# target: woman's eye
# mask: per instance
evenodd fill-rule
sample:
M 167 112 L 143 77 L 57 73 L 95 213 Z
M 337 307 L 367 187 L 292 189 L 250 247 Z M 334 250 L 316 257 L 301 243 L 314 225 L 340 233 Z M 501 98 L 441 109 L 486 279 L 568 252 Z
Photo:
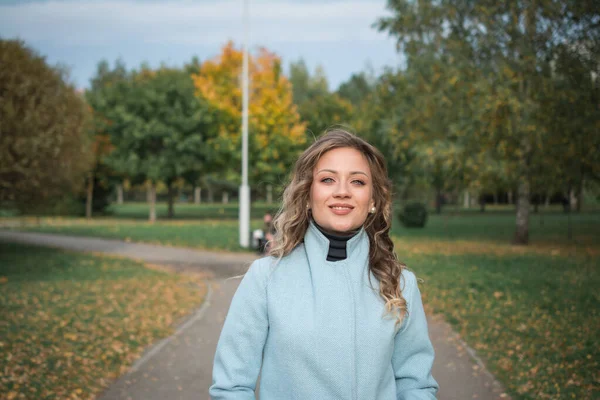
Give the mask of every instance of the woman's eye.
M 326 183 L 332 183 L 333 181 L 333 179 L 331 178 L 325 178 L 321 179 L 321 182 Z
M 365 184 L 365 182 L 361 180 L 354 180 L 353 183 L 360 186 L 364 186 Z

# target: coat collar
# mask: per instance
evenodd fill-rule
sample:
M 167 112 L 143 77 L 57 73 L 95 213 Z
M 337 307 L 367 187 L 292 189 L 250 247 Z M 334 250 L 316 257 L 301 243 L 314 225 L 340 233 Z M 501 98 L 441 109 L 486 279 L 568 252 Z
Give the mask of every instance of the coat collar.
M 340 265 L 355 264 L 364 265 L 368 263 L 369 247 L 369 238 L 363 226 L 356 235 L 349 239 L 347 243 L 347 259 L 334 262 L 326 261 L 329 248 L 330 241 L 315 225 L 311 220 L 304 238 L 304 243 L 310 265 L 319 265 L 326 264 L 335 266 Z

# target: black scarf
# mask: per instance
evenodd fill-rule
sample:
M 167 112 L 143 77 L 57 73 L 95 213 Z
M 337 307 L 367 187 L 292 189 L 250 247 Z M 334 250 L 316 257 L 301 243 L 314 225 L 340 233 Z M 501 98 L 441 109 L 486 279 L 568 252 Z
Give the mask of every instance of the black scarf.
M 347 245 L 347 241 L 356 235 L 359 231 L 350 232 L 346 235 L 342 236 L 332 234 L 327 232 L 313 220 L 314 224 L 325 237 L 329 239 L 330 244 L 326 260 L 329 261 L 338 261 L 346 259 L 347 255 L 346 247 Z

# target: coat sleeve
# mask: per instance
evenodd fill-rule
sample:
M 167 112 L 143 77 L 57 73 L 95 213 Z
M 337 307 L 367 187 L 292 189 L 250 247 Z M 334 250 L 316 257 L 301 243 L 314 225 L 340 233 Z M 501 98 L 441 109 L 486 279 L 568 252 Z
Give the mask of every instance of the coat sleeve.
M 236 400 L 255 399 L 255 389 L 262 362 L 263 350 L 268 331 L 267 303 L 266 299 L 267 263 L 261 264 L 259 259 L 253 263 L 242 280 L 232 300 L 217 346 L 213 368 L 213 381 L 209 391 L 212 400 Z
M 431 374 L 434 357 L 434 350 L 429 337 L 426 318 L 422 303 L 421 296 L 415 275 L 411 271 L 404 270 L 402 274 L 404 285 L 402 292 L 407 302 L 408 313 L 402 326 L 396 335 L 392 360 L 396 383 L 397 400 L 425 400 L 436 399 L 438 385 Z

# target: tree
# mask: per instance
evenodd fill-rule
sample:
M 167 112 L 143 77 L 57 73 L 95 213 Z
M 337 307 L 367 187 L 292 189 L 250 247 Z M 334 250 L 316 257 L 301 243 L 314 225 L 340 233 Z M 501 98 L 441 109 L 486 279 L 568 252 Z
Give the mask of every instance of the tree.
M 117 60 L 112 70 L 107 61 L 103 60 L 97 64 L 96 74 L 90 81 L 90 87 L 85 93 L 85 97 L 90 107 L 92 116 L 91 135 L 93 141 L 92 152 L 92 168 L 87 176 L 86 205 L 86 217 L 91 219 L 93 212 L 103 212 L 109 202 L 108 197 L 111 193 L 114 184 L 121 182 L 124 176 L 106 163 L 104 159 L 114 148 L 108 131 L 111 123 L 101 111 L 107 109 L 105 92 L 120 82 L 126 81 L 128 77 L 126 68 L 122 60 Z
M 349 125 L 352 119 L 352 104 L 336 93 L 331 93 L 328 88 L 328 84 L 324 70 L 321 66 L 317 67 L 313 75 L 310 74 L 304 61 L 301 59 L 290 64 L 290 80 L 292 84 L 295 104 L 297 104 L 299 113 L 302 121 L 306 123 L 307 138 L 309 141 L 334 125 Z
M 350 102 L 355 107 L 359 106 L 372 92 L 373 88 L 373 78 L 368 76 L 366 72 L 354 73 L 347 81 L 342 83 L 337 90 L 337 94 L 342 98 Z
M 157 181 L 164 181 L 168 189 L 169 218 L 174 216 L 174 183 L 178 178 L 202 171 L 206 166 L 206 160 L 210 158 L 211 150 L 205 143 L 216 136 L 214 117 L 204 100 L 195 96 L 195 89 L 189 73 L 186 69 L 164 68 L 153 70 L 143 67 L 138 71 L 132 71 L 127 77 L 104 89 L 96 104 L 99 113 L 105 116 L 107 123 L 106 129 L 109 133 L 114 149 L 104 160 L 112 167 L 137 181 L 148 180 L 151 185 L 151 208 L 149 217 L 150 221 L 155 221 L 155 186 Z
M 389 0 L 387 5 L 394 15 L 379 19 L 376 27 L 398 38 L 398 48 L 407 54 L 409 69 L 420 62 L 423 73 L 438 73 L 444 84 L 435 88 L 435 96 L 422 98 L 426 106 L 414 106 L 433 110 L 435 115 L 445 115 L 444 122 L 448 129 L 468 150 L 492 154 L 500 160 L 518 186 L 515 243 L 524 244 L 528 242 L 529 202 L 532 173 L 547 153 L 545 146 L 556 132 L 544 124 L 545 110 L 540 107 L 546 94 L 545 88 L 552 82 L 551 67 L 552 61 L 565 43 L 576 43 L 586 48 L 585 53 L 594 54 L 598 41 L 598 12 L 591 2 L 577 3 L 564 1 L 526 1 L 504 2 L 483 1 L 475 3 L 456 0 L 446 2 L 424 1 Z
M 441 113 L 433 118 L 430 107 L 424 107 L 422 91 L 427 91 L 428 96 L 432 96 L 431 90 L 424 84 L 431 84 L 435 79 L 435 75 L 420 76 L 416 74 L 419 69 L 412 69 L 407 71 L 387 69 L 374 83 L 361 102 L 355 105 L 354 120 L 353 124 L 359 133 L 364 136 L 385 154 L 390 174 L 395 185 L 395 193 L 406 202 L 415 184 L 425 182 L 434 188 L 436 195 L 436 210 L 441 213 L 442 201 L 442 192 L 460 186 L 463 178 L 463 147 L 450 137 Z M 351 85 L 343 85 L 340 87 L 351 87 Z M 350 82 L 358 80 L 354 78 Z
M 575 44 L 565 44 L 557 51 L 552 63 L 550 72 L 552 79 L 545 89 L 546 94 L 542 100 L 541 107 L 545 110 L 543 122 L 547 130 L 553 133 L 547 146 L 550 158 L 553 162 L 541 166 L 554 172 L 552 180 L 564 183 L 562 190 L 567 197 L 576 192 L 577 210 L 581 210 L 584 183 L 593 181 L 600 182 L 600 155 L 597 150 L 600 146 L 600 84 L 597 77 L 600 73 L 600 62 L 597 56 L 600 52 L 600 42 L 597 37 L 595 43 L 590 39 L 587 46 L 579 46 Z
M 293 100 L 296 105 L 304 103 L 307 100 L 314 95 L 312 85 L 310 73 L 304 59 L 300 59 L 290 64 L 290 75 L 289 79 L 292 86 L 293 94 Z M 326 87 L 324 92 L 327 92 Z
M 94 131 L 91 136 L 93 136 L 91 167 L 86 180 L 85 213 L 86 219 L 91 219 L 94 212 L 103 212 L 109 204 L 108 197 L 111 193 L 112 182 L 117 176 L 116 172 L 105 164 L 101 159 L 112 152 L 113 147 L 110 141 L 110 137 L 106 134 Z
M 89 116 L 84 100 L 67 81 L 66 70 L 49 66 L 44 58 L 18 40 L 0 40 L 0 125 L 0 201 L 7 201 L 21 211 L 35 211 L 53 201 L 63 198 L 67 194 L 74 194 L 79 191 L 89 166 L 89 143 L 86 126 Z
M 329 128 L 335 125 L 351 125 L 353 108 L 349 102 L 343 99 L 338 95 L 334 93 L 329 93 L 322 95 L 313 97 L 312 99 L 303 103 L 298 107 L 303 120 L 307 125 L 307 134 L 311 137 L 315 137 L 319 135 Z
M 279 182 L 287 173 L 305 142 L 305 126 L 301 122 L 292 98 L 292 88 L 289 81 L 283 74 L 279 57 L 263 48 L 254 56 L 249 56 L 249 72 L 251 84 L 249 98 L 249 178 L 251 182 Z M 242 90 L 240 82 L 242 68 L 243 52 L 235 48 L 233 42 L 228 42 L 218 57 L 203 63 L 198 74 L 192 75 L 198 96 L 206 99 L 212 108 L 219 112 L 218 135 L 207 143 L 212 149 L 211 162 L 221 167 L 223 177 L 240 182 L 241 151 Z
M 417 153 L 414 141 L 414 134 L 407 130 L 401 129 L 405 116 L 405 106 L 410 103 L 410 97 L 406 96 L 407 82 L 404 75 L 388 69 L 376 80 L 370 93 L 365 96 L 362 101 L 354 106 L 351 124 L 357 133 L 379 149 L 384 155 L 387 162 L 389 175 L 394 184 L 395 194 L 404 199 L 407 195 L 409 187 L 413 184 L 417 174 L 414 168 Z

